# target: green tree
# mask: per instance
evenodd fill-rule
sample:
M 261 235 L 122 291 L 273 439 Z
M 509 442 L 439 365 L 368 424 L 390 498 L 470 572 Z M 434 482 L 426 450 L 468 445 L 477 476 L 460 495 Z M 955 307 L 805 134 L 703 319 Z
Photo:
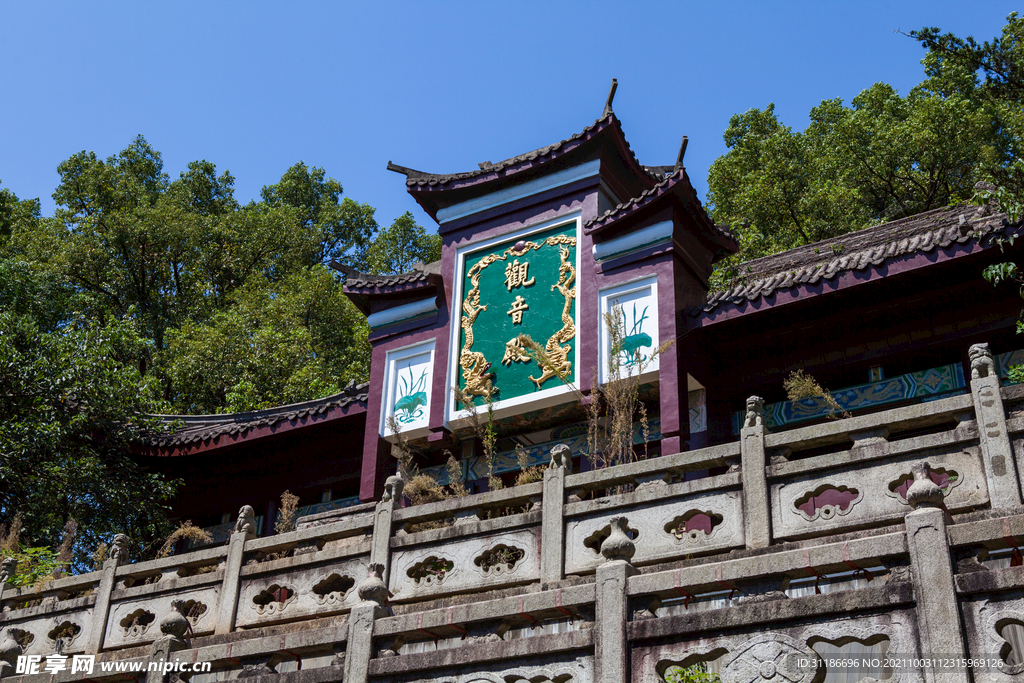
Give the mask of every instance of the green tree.
M 83 568 L 94 549 L 117 533 L 126 533 L 142 546 L 164 535 L 168 529 L 162 505 L 174 491 L 174 484 L 156 474 L 144 471 L 127 456 L 131 446 L 144 433 L 156 428 L 155 422 L 142 416 L 162 409 L 157 382 L 139 372 L 137 361 L 148 342 L 140 336 L 131 320 L 89 321 L 66 308 L 73 294 L 28 262 L 15 257 L 0 258 L 0 415 L 0 523 L 9 528 L 20 511 L 23 525 L 21 540 L 26 547 L 57 547 L 69 522 L 78 522 L 73 555 L 75 565 Z
M 350 381 L 362 381 L 368 374 L 369 349 L 365 319 L 343 293 L 333 274 L 322 265 L 296 270 L 277 282 L 253 277 L 231 294 L 229 304 L 204 323 L 187 323 L 170 333 L 168 349 L 159 358 L 175 388 L 175 409 L 190 413 L 239 412 L 301 401 L 337 393 Z
M 947 95 L 956 94 L 982 104 L 997 129 L 1005 152 L 1002 158 L 987 166 L 985 170 L 989 180 L 998 190 L 990 189 L 982 193 L 981 200 L 994 199 L 1018 221 L 1024 207 L 1024 18 L 1015 12 L 1009 15 L 1000 36 L 980 43 L 972 36 L 961 38 L 952 33 L 943 33 L 937 27 L 926 27 L 908 34 L 928 50 L 923 62 L 928 79 L 922 85 Z
M 273 207 L 289 207 L 295 209 L 299 230 L 313 233 L 315 248 L 309 256 L 311 263 L 325 263 L 332 260 L 350 264 L 367 248 L 377 228 L 373 208 L 366 204 L 360 204 L 348 198 L 341 200 L 342 185 L 333 178 L 325 179 L 325 171 L 321 168 L 309 168 L 302 161 L 287 170 L 278 183 L 263 188 L 260 194 L 267 205 Z
M 15 230 L 35 225 L 38 221 L 40 216 L 40 206 L 38 200 L 21 200 L 11 191 L 5 188 L 0 188 L 0 251 L 4 248 Z
M 80 152 L 60 165 L 55 217 L 29 222 L 38 206 L 19 203 L 8 193 L 0 196 L 0 226 L 10 225 L 10 248 L 44 269 L 69 291 L 68 306 L 99 325 L 112 318 L 133 320 L 143 338 L 151 341 L 138 356 L 139 371 L 156 376 L 175 412 L 212 412 L 316 398 L 367 374 L 365 322 L 321 263 L 326 259 L 361 265 L 377 228 L 371 207 L 341 197 L 342 186 L 322 170 L 299 163 L 287 170 L 278 183 L 262 188 L 262 201 L 241 205 L 234 198 L 234 177 L 206 161 L 195 161 L 173 182 L 164 172 L 161 156 L 140 136 L 125 150 L 104 160 L 91 152 Z M 217 338 L 225 345 L 203 360 Z M 292 363 L 284 374 L 282 358 Z M 259 344 L 246 347 L 243 338 Z
M 772 106 L 732 117 L 725 138 L 729 151 L 713 163 L 709 173 L 709 200 L 715 220 L 736 225 L 741 251 L 718 272 L 717 286 L 740 274 L 735 267 L 744 261 L 829 238 L 885 221 L 893 220 L 971 198 L 985 168 L 1000 164 L 1005 157 L 1005 145 L 984 107 L 957 94 L 945 97 L 918 86 L 905 98 L 883 82 L 864 90 L 846 107 L 840 99 L 826 100 L 810 112 L 811 124 L 800 134 L 779 123 Z
M 410 212 L 407 212 L 394 221 L 392 225 L 379 233 L 366 251 L 364 271 L 371 274 L 392 274 L 408 272 L 417 262 L 428 263 L 441 259 L 441 235 L 427 233 L 422 226 L 418 225 Z

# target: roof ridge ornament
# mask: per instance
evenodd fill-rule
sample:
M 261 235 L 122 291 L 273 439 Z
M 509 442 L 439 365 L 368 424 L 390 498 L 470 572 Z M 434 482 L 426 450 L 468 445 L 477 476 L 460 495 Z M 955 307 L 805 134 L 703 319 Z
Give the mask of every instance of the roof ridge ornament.
M 608 96 L 607 98 L 605 107 L 601 117 L 602 120 L 613 113 L 613 102 L 617 87 L 617 79 L 613 78 Z
M 674 168 L 673 173 L 678 172 L 683 167 L 683 162 L 687 147 L 688 143 L 688 136 L 684 135 L 682 139 L 680 148 L 678 153 L 676 162 Z

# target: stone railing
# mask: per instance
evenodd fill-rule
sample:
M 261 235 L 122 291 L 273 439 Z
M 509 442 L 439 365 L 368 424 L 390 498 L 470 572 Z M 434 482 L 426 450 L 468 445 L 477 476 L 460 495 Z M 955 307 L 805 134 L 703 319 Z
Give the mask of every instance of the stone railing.
M 46 655 L 97 654 L 92 680 L 194 678 L 196 683 L 255 675 L 300 681 L 549 681 L 660 681 L 672 667 L 710 661 L 726 683 L 820 682 L 841 673 L 818 655 L 851 647 L 894 655 L 986 658 L 987 669 L 931 668 L 920 661 L 850 677 L 914 681 L 998 680 L 1024 671 L 1024 521 L 1019 472 L 1024 471 L 1024 387 L 1000 387 L 985 349 L 972 348 L 971 394 L 773 434 L 765 430 L 760 399 L 750 399 L 739 442 L 573 475 L 565 449 L 555 448 L 542 482 L 415 507 L 400 508 L 402 481 L 391 477 L 383 501 L 302 518 L 297 531 L 256 539 L 245 507 L 227 545 L 135 565 L 111 558 L 101 571 L 56 581 L 38 590 L 5 587 L 0 595 L 0 674 L 28 682 L 82 680 L 82 673 L 44 671 Z M 210 662 L 212 673 L 144 670 L 168 662 Z M 39 674 L 17 674 L 17 655 L 43 655 Z M 697 478 L 688 473 L 710 470 L 725 473 Z M 101 671 L 115 662 L 121 671 Z

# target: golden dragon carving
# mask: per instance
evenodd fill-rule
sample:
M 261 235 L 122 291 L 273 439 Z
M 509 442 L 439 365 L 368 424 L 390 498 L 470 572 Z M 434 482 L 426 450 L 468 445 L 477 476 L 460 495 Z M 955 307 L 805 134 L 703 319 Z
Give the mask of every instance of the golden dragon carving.
M 471 351 L 474 340 L 473 325 L 480 312 L 487 309 L 487 305 L 480 305 L 479 280 L 483 269 L 496 259 L 490 255 L 471 268 L 469 274 L 473 287 L 467 294 L 462 306 L 463 310 L 461 325 L 465 335 L 465 341 L 459 357 L 459 364 L 462 370 L 463 392 L 468 395 L 490 397 L 495 391 L 489 370 L 490 366 L 483 353 Z
M 542 383 L 553 377 L 566 377 L 571 370 L 571 363 L 568 359 L 568 355 L 572 348 L 570 344 L 560 345 L 575 338 L 576 330 L 573 317 L 571 315 L 571 307 L 576 295 L 574 284 L 576 272 L 569 260 L 569 248 L 562 246 L 560 252 L 559 281 L 550 288 L 559 291 L 565 299 L 562 315 L 563 327 L 548 339 L 545 348 L 545 362 L 537 361 L 542 373 L 538 379 L 531 375 L 529 379 L 540 389 Z

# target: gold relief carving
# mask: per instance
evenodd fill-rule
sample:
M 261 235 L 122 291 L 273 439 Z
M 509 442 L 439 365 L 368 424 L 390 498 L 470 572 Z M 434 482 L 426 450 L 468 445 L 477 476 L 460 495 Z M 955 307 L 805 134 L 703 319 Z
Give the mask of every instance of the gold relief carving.
M 569 261 L 569 249 L 563 245 L 560 249 L 559 281 L 550 288 L 559 291 L 565 299 L 562 315 L 563 327 L 549 338 L 545 346 L 546 363 L 537 362 L 543 373 L 539 378 L 529 377 L 539 389 L 542 383 L 553 377 L 566 377 L 571 369 L 571 363 L 568 359 L 568 354 L 571 350 L 571 345 L 560 346 L 564 342 L 574 340 L 576 332 L 574 321 L 570 313 L 572 303 L 576 295 L 576 289 L 573 285 L 577 273 Z
M 516 259 L 505 267 L 505 281 L 508 291 L 510 291 L 521 286 L 526 287 L 534 284 L 536 278 L 531 278 L 527 279 L 528 273 L 529 262 L 525 261 L 522 264 Z
M 493 385 L 492 375 L 488 372 L 490 365 L 482 353 L 473 351 L 473 326 L 479 313 L 487 309 L 487 305 L 480 303 L 479 281 L 484 269 L 497 261 L 507 261 L 509 255 L 520 257 L 545 245 L 551 246 L 566 245 L 560 247 L 559 281 L 550 288 L 557 289 L 566 298 L 562 316 L 563 327 L 548 339 L 545 349 L 550 362 L 547 366 L 540 364 L 543 372 L 540 378 L 529 378 L 539 388 L 542 383 L 551 377 L 567 375 L 571 369 L 571 362 L 567 360 L 571 345 L 560 345 L 575 338 L 575 324 L 569 312 L 577 290 L 572 286 L 577 274 L 569 259 L 569 246 L 576 246 L 576 237 L 562 234 L 548 237 L 541 242 L 520 241 L 498 254 L 489 254 L 470 268 L 467 274 L 472 285 L 463 302 L 461 324 L 465 339 L 459 358 L 459 364 L 462 370 L 463 390 L 467 395 L 490 397 L 498 390 Z M 506 283 L 510 292 L 513 287 L 509 276 L 512 269 L 516 270 L 516 286 L 528 286 L 534 283 L 535 277 L 526 281 L 528 262 L 519 263 L 517 259 L 506 266 Z M 509 365 L 513 362 L 526 362 L 529 358 L 518 344 L 518 339 L 506 344 L 506 352 L 501 363 Z M 515 307 L 522 297 L 517 297 Z M 524 303 L 524 310 L 529 307 Z
M 506 314 L 512 316 L 513 325 L 521 325 L 524 312 L 529 309 L 529 305 L 527 304 L 522 296 L 516 296 L 511 308 Z
M 506 342 L 506 350 L 502 360 L 502 365 L 511 365 L 512 362 L 528 362 L 532 359 L 526 352 L 520 341 L 518 336 Z
M 481 264 L 492 262 L 489 255 L 470 270 L 470 279 L 473 286 L 463 303 L 463 315 L 460 323 L 465 334 L 465 340 L 459 361 L 463 377 L 464 391 L 467 395 L 490 397 L 494 391 L 493 383 L 489 371 L 490 365 L 481 352 L 473 352 L 472 347 L 474 339 L 472 326 L 480 312 L 486 310 L 488 306 L 480 304 L 479 280 L 482 273 Z

